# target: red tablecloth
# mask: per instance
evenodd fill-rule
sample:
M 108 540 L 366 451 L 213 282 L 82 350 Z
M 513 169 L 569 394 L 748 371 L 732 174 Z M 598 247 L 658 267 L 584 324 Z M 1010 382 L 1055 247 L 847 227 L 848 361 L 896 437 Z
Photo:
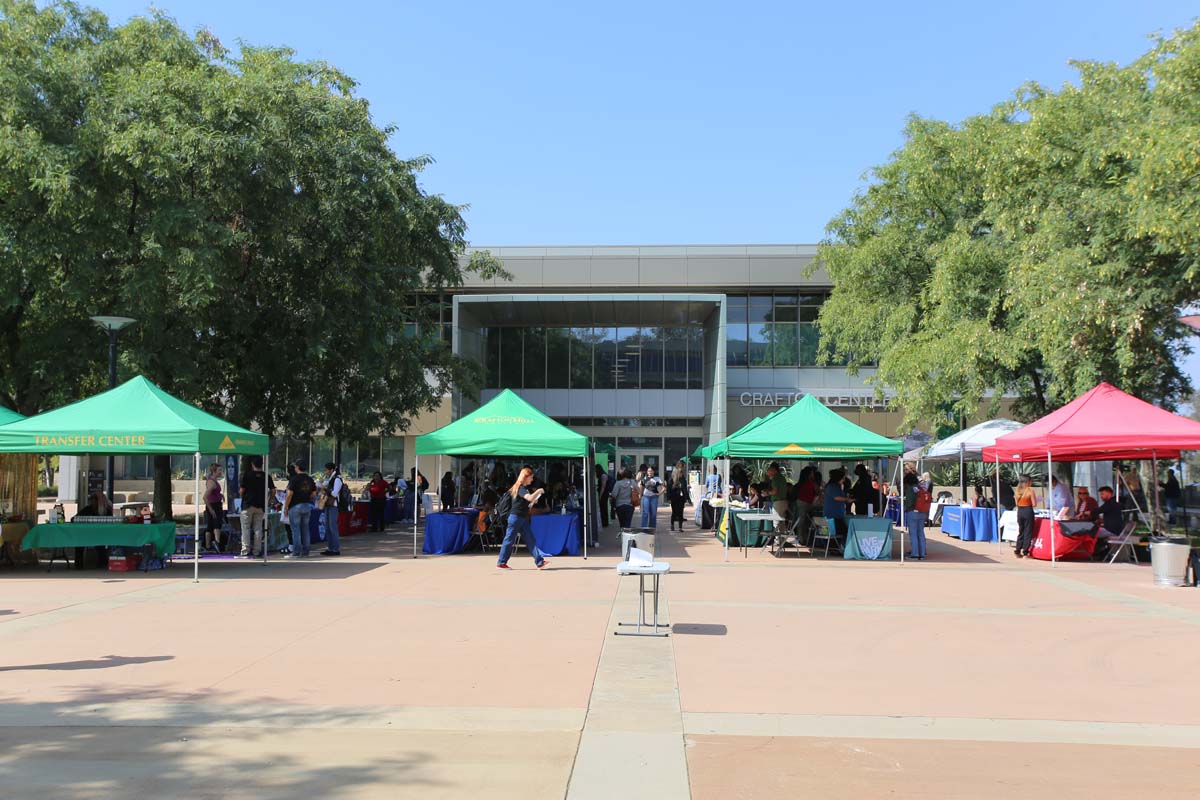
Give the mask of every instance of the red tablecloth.
M 1054 557 L 1059 560 L 1090 560 L 1095 549 L 1096 539 L 1094 534 L 1083 534 L 1070 536 L 1064 535 L 1059 522 L 1053 521 L 1053 537 Z M 1034 558 L 1048 561 L 1052 559 L 1050 549 L 1052 520 L 1039 517 L 1036 521 L 1034 544 L 1030 554 Z

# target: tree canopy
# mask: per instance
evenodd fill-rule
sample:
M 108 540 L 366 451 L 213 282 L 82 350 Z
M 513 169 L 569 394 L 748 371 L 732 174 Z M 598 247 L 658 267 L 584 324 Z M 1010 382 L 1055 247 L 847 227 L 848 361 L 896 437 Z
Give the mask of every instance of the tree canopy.
M 418 409 L 434 407 L 453 384 L 469 391 L 477 384 L 476 367 L 453 356 L 439 335 L 405 336 L 406 324 L 432 333 L 421 298 L 462 283 L 466 227 L 459 207 L 422 190 L 418 178 L 428 158 L 401 159 L 388 144 L 396 130 L 375 124 L 352 79 L 327 63 L 298 60 L 290 49 L 243 46 L 234 53 L 205 31 L 190 36 L 159 12 L 113 27 L 100 12 L 63 2 L 40 8 L 32 2 L 0 0 L 0 327 L 0 402 L 28 414 L 77 398 L 105 385 L 105 339 L 88 320 L 90 314 L 121 314 L 139 321 L 120 336 L 123 369 L 143 373 L 167 390 L 238 422 L 272 433 L 308 434 L 323 428 L 348 441 L 374 430 L 399 430 Z M 466 269 L 499 272 L 495 260 L 476 255 Z
M 1200 295 L 1200 24 L 1156 41 L 1149 52 L 1129 65 L 1077 61 L 1078 81 L 1054 91 L 1030 84 L 989 112 L 954 124 L 912 116 L 905 127 L 905 143 L 886 163 L 870 171 L 866 186 L 829 225 L 818 258 L 835 286 L 819 317 L 823 346 L 855 370 L 877 364 L 876 385 L 890 388 L 911 421 L 975 414 L 982 403 L 997 406 L 1001 395 L 1016 396 L 1015 415 L 1027 419 L 1042 415 L 1104 380 L 1168 408 L 1187 398 L 1190 387 L 1177 362 L 1187 350 L 1188 333 L 1176 319 Z

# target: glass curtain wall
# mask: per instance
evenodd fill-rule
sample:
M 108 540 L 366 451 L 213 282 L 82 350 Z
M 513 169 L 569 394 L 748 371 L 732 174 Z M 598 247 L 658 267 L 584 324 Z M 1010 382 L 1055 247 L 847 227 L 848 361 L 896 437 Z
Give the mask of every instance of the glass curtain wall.
M 817 367 L 820 355 L 817 316 L 826 295 L 801 295 L 790 293 L 761 294 L 727 296 L 727 367 Z
M 536 389 L 703 389 L 703 331 L 697 328 L 641 327 L 611 327 L 534 328 L 492 327 L 484 329 L 485 386 L 489 388 Z

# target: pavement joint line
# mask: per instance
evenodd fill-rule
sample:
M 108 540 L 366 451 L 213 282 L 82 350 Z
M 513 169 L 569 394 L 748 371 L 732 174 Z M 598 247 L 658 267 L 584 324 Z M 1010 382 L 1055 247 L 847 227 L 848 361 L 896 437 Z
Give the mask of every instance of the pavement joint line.
M 1153 723 L 991 718 L 719 713 L 711 712 L 683 712 L 685 733 L 690 736 L 705 735 L 839 739 L 947 740 L 958 741 L 1156 747 L 1200 749 L 1200 725 L 1157 724 Z
M 810 603 L 773 603 L 746 601 L 702 600 L 675 600 L 672 605 L 683 608 L 692 607 L 737 608 L 762 610 L 815 611 L 857 613 L 1001 616 L 1096 619 L 1152 619 L 1157 615 L 1150 609 L 1138 611 L 1075 611 L 1067 610 L 946 607 L 911 605 L 865 605 Z
M 1169 617 L 1178 621 L 1200 626 L 1200 612 L 1191 610 L 1163 602 L 1125 593 L 1118 590 L 1098 587 L 1068 576 L 1046 572 L 1028 573 L 1029 579 L 1036 582 L 1057 587 L 1089 598 L 1124 605 L 1132 608 L 1145 610 L 1150 616 Z M 1167 592 L 1171 589 L 1163 587 Z
M 0 729 L 37 727 L 106 728 L 183 728 L 206 727 L 273 730 L 302 728 L 419 731 L 559 732 L 580 732 L 586 709 L 573 708 L 397 706 L 393 707 L 364 707 L 267 703 L 228 704 L 196 702 L 137 701 L 101 702 L 72 701 L 27 704 L 11 703 L 0 704 Z

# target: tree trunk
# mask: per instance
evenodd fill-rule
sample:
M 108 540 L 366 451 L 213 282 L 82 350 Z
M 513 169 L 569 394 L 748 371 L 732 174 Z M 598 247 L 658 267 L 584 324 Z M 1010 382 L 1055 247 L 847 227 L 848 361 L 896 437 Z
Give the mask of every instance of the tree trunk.
M 173 520 L 172 501 L 173 501 L 172 480 L 169 455 L 154 455 L 154 476 L 153 507 L 154 515 L 160 520 Z
M 335 436 L 335 440 L 333 460 L 336 465 L 338 470 L 340 470 L 342 466 L 342 442 L 340 437 Z

